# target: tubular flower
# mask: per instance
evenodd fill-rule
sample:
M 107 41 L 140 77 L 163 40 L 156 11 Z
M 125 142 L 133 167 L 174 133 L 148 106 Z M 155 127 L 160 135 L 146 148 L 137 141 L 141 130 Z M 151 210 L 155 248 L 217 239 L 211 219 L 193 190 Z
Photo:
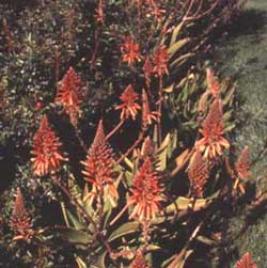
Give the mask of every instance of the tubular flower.
M 236 263 L 235 268 L 257 268 L 257 266 L 254 261 L 253 261 L 250 253 L 248 252 L 244 254 L 240 260 Z
M 141 250 L 138 250 L 136 253 L 135 257 L 131 264 L 130 263 L 130 268 L 149 268 L 149 267 L 145 259 Z
M 123 103 L 115 107 L 116 110 L 121 110 L 121 114 L 120 116 L 121 120 L 124 120 L 129 118 L 130 116 L 134 121 L 136 118 L 136 116 L 138 112 L 141 108 L 139 104 L 137 103 L 138 97 L 138 95 L 134 90 L 133 86 L 131 85 L 132 84 L 128 85 L 120 97 L 120 99 L 122 102 Z
M 166 48 L 167 47 L 161 46 L 155 51 L 153 59 L 153 64 L 154 66 L 153 71 L 156 76 L 161 77 L 165 74 L 168 74 L 168 58 L 169 60 L 168 52 Z
M 42 176 L 46 175 L 50 172 L 55 171 L 59 169 L 62 161 L 68 160 L 62 156 L 60 152 L 61 142 L 60 144 L 59 139 L 51 128 L 50 128 L 47 116 L 44 116 L 41 121 L 40 126 L 33 138 L 33 148 L 31 152 L 34 157 L 30 159 L 33 163 L 33 170 L 34 174 L 38 176 Z
M 203 138 L 196 142 L 196 148 L 202 152 L 204 152 L 204 157 L 207 158 L 212 159 L 223 154 L 223 149 L 228 149 L 230 146 L 229 142 L 224 138 L 224 131 L 223 118 L 222 105 L 220 99 L 215 99 L 211 106 L 208 114 L 202 125 L 202 129 L 200 131 L 203 136 Z
M 113 152 L 110 146 L 106 141 L 102 120 L 100 120 L 93 143 L 92 144 L 88 151 L 86 160 L 81 162 L 84 167 L 83 173 L 85 181 L 86 181 L 92 184 L 92 193 L 91 191 L 92 200 L 99 195 L 99 193 L 103 194 L 104 198 L 105 199 L 109 200 L 114 207 L 118 198 L 118 192 L 113 180 L 113 167 L 114 163 L 113 156 Z
M 250 170 L 250 155 L 248 146 L 246 146 L 241 152 L 239 157 L 235 165 L 235 167 L 237 174 L 240 179 L 245 179 L 249 177 L 251 175 Z
M 156 121 L 156 123 L 159 119 L 160 114 L 158 112 L 154 111 L 151 112 L 150 106 L 149 103 L 148 96 L 145 90 L 146 89 L 143 89 L 142 94 L 142 123 L 144 128 L 146 128 L 154 122 L 152 121 Z
M 191 184 L 192 194 L 196 197 L 202 197 L 204 188 L 209 176 L 209 172 L 207 164 L 199 151 L 196 151 L 192 157 L 190 163 L 188 172 L 188 176 Z
M 130 36 L 126 36 L 128 37 L 125 37 L 124 42 L 121 46 L 122 57 L 122 61 L 128 63 L 128 65 L 131 65 L 137 61 L 140 61 L 141 59 L 140 48 L 139 44 L 135 43 L 135 41 Z
M 69 115 L 71 123 L 74 125 L 77 125 L 77 120 L 81 113 L 80 107 L 81 101 L 82 103 L 81 84 L 81 79 L 72 67 L 70 67 L 59 84 L 56 95 L 55 102 L 63 106 L 65 112 Z
M 212 96 L 216 98 L 217 97 L 219 96 L 220 92 L 220 85 L 217 78 L 214 74 L 213 70 L 209 68 L 207 68 L 206 71 L 206 77 L 208 89 Z
M 140 222 L 149 221 L 154 218 L 160 209 L 160 204 L 164 199 L 162 194 L 163 190 L 159 184 L 159 179 L 158 175 L 153 166 L 152 161 L 150 157 L 146 157 L 142 165 L 139 170 L 135 175 L 133 179 L 132 187 L 130 191 L 131 193 L 128 199 L 127 204 L 130 206 L 134 206 L 133 210 L 129 218 L 134 218 L 140 221 Z
M 14 204 L 12 215 L 10 221 L 10 226 L 14 232 L 16 236 L 12 239 L 14 240 L 18 240 L 23 239 L 27 240 L 31 238 L 33 234 L 32 226 L 32 222 L 30 217 L 25 207 L 23 195 L 22 194 L 20 188 L 17 188 L 15 201 Z

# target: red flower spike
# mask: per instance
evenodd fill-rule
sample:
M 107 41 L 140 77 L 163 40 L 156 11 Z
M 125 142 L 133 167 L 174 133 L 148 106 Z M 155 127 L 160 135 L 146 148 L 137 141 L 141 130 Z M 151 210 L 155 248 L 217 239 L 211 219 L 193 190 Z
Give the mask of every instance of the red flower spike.
M 220 85 L 217 78 L 214 74 L 213 70 L 212 70 L 209 68 L 207 68 L 206 71 L 206 77 L 208 89 L 210 93 L 211 93 L 213 97 L 217 98 L 219 96 L 220 92 Z
M 257 266 L 253 260 L 252 261 L 252 257 L 250 253 L 248 252 L 244 254 L 240 260 L 236 263 L 235 268 L 257 268 Z
M 249 177 L 251 175 L 250 168 L 250 154 L 248 146 L 246 146 L 241 152 L 239 157 L 235 165 L 235 168 L 239 178 L 241 179 L 245 179 Z
M 164 74 L 168 74 L 168 62 L 169 58 L 167 48 L 163 46 L 160 46 L 155 52 L 153 58 L 153 63 L 154 67 L 153 70 L 154 74 L 158 76 L 158 77 L 162 77 Z
M 30 217 L 25 207 L 23 195 L 22 194 L 20 188 L 17 188 L 15 201 L 14 204 L 13 210 L 10 222 L 10 225 L 15 234 L 14 240 L 24 239 L 26 240 L 31 238 L 33 234 L 32 226 L 32 222 Z
M 142 145 L 141 153 L 142 157 L 146 157 L 148 156 L 153 157 L 153 155 L 155 151 L 155 146 L 153 142 L 149 136 L 147 137 L 146 137 Z
M 192 157 L 190 161 L 188 173 L 188 175 L 191 185 L 192 194 L 196 197 L 202 197 L 204 188 L 209 176 L 209 172 L 207 164 L 199 151 L 196 151 Z
M 122 61 L 128 63 L 128 65 L 131 65 L 137 61 L 140 61 L 141 59 L 140 47 L 130 36 L 126 36 L 128 37 L 125 37 L 124 42 L 121 46 L 122 57 Z
M 136 253 L 135 257 L 131 264 L 130 263 L 130 268 L 149 268 L 141 250 L 138 250 Z
M 56 95 L 55 102 L 63 106 L 65 112 L 69 115 L 71 123 L 74 125 L 77 125 L 77 121 L 81 113 L 80 107 L 81 101 L 82 103 L 81 83 L 81 79 L 72 67 L 70 67 L 59 84 Z
M 130 206 L 134 206 L 133 210 L 130 216 L 132 218 L 139 220 L 140 222 L 149 221 L 156 217 L 156 215 L 160 210 L 160 204 L 164 199 L 163 194 L 162 196 L 163 190 L 161 186 L 160 188 L 159 181 L 159 177 L 153 166 L 153 163 L 150 157 L 146 157 L 141 167 L 135 175 L 133 179 L 132 187 L 130 190 L 131 193 L 128 199 L 127 204 Z
M 202 152 L 204 152 L 204 157 L 207 158 L 212 159 L 223 154 L 223 149 L 228 149 L 230 146 L 229 142 L 224 138 L 224 130 L 223 119 L 222 104 L 220 99 L 216 98 L 211 105 L 209 112 L 207 116 L 202 125 L 202 129 L 200 131 L 203 136 L 203 138 L 196 142 L 196 148 Z
M 59 139 L 54 132 L 50 127 L 48 121 L 47 116 L 44 116 L 41 121 L 40 126 L 33 138 L 33 148 L 31 152 L 34 157 L 30 159 L 33 163 L 33 173 L 38 176 L 42 176 L 46 175 L 51 172 L 53 172 L 59 169 L 62 161 L 68 160 L 62 156 L 60 152 L 61 142 L 60 144 Z
M 85 181 L 91 183 L 93 187 L 92 195 L 94 199 L 99 193 L 103 194 L 105 199 L 109 199 L 109 200 L 114 207 L 118 198 L 118 193 L 113 180 L 113 167 L 114 163 L 113 156 L 113 152 L 111 148 L 107 142 L 103 126 L 103 122 L 104 121 L 100 120 L 93 143 L 92 144 L 88 151 L 86 160 L 81 162 L 84 167 L 83 173 Z
M 123 103 L 115 107 L 116 110 L 121 110 L 121 114 L 120 117 L 122 121 L 131 117 L 134 121 L 135 120 L 138 112 L 141 108 L 139 104 L 137 102 L 138 98 L 138 94 L 135 91 L 132 85 L 128 85 L 120 97 L 120 99 L 122 102 Z
M 148 96 L 145 90 L 146 89 L 143 89 L 142 94 L 142 124 L 144 128 L 146 128 L 154 122 L 152 121 L 156 121 L 156 123 L 159 119 L 160 114 L 158 112 L 154 111 L 151 112 Z

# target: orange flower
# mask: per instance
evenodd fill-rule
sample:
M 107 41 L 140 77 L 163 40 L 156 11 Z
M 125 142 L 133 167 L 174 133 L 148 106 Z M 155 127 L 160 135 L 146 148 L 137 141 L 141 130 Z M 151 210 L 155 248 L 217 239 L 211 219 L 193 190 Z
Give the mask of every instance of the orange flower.
M 100 120 L 93 143 L 92 144 L 88 151 L 86 160 L 81 162 L 84 167 L 83 174 L 84 174 L 84 178 L 87 182 L 91 183 L 93 188 L 90 194 L 93 201 L 99 194 L 99 193 L 103 194 L 104 198 L 110 202 L 114 207 L 118 198 L 118 192 L 113 180 L 113 167 L 114 163 L 113 156 L 113 152 L 106 140 L 102 120 Z
M 44 116 L 41 121 L 40 126 L 33 138 L 33 148 L 31 153 L 34 157 L 30 159 L 33 163 L 33 171 L 35 175 L 40 176 L 46 175 L 50 172 L 55 171 L 59 169 L 62 161 L 68 160 L 62 156 L 59 150 L 61 144 L 58 138 L 54 132 L 49 126 L 47 116 Z
M 22 194 L 20 188 L 17 188 L 15 201 L 14 203 L 13 210 L 10 222 L 10 225 L 16 236 L 12 239 L 14 240 L 18 240 L 22 239 L 27 240 L 31 238 L 33 234 L 32 225 L 32 221 L 25 207 L 23 195 Z
M 151 113 L 151 111 L 147 94 L 145 90 L 146 89 L 143 89 L 142 94 L 142 123 L 144 128 L 146 128 L 153 123 L 153 121 L 157 122 L 158 121 L 160 116 L 159 112 L 153 111 Z
M 72 67 L 70 67 L 59 84 L 56 95 L 55 102 L 63 106 L 65 112 L 69 115 L 71 123 L 75 125 L 77 124 L 77 121 L 80 114 L 81 114 L 80 105 L 82 101 L 81 86 L 81 79 Z
M 115 107 L 116 110 L 121 110 L 121 114 L 120 117 L 122 120 L 127 119 L 131 116 L 134 121 L 136 118 L 136 116 L 138 112 L 141 108 L 139 104 L 136 102 L 138 99 L 138 95 L 134 90 L 133 86 L 131 85 L 132 84 L 128 85 L 120 97 L 120 99 L 122 102 L 123 103 Z
M 126 36 L 128 37 L 125 37 L 124 42 L 121 46 L 122 57 L 122 61 L 128 63 L 128 65 L 131 65 L 137 61 L 140 61 L 141 59 L 140 48 L 139 44 L 135 43 L 135 41 L 130 36 Z
M 257 266 L 253 260 L 252 261 L 252 257 L 250 253 L 248 252 L 244 254 L 240 260 L 236 263 L 235 268 L 257 268 Z
M 146 221 L 153 219 L 160 210 L 160 203 L 165 199 L 162 195 L 163 190 L 159 184 L 159 177 L 153 166 L 153 163 L 150 157 L 146 157 L 141 167 L 134 177 L 132 187 L 130 190 L 131 194 L 128 199 L 127 204 L 134 207 L 132 212 L 129 218 L 135 218 L 141 222 Z
M 153 71 L 158 77 L 162 77 L 164 74 L 168 74 L 168 58 L 169 60 L 168 52 L 166 48 L 167 47 L 161 46 L 155 51 L 153 59 L 153 64 L 154 66 Z
M 202 197 L 204 188 L 209 176 L 209 172 L 207 164 L 199 151 L 196 151 L 192 157 L 190 161 L 188 172 L 188 176 L 191 184 L 192 194 L 196 197 Z
M 202 152 L 204 152 L 204 157 L 207 158 L 212 159 L 223 154 L 223 149 L 228 149 L 230 146 L 229 142 L 224 138 L 224 133 L 223 116 L 221 100 L 215 99 L 211 106 L 208 114 L 202 125 L 202 129 L 200 131 L 203 136 L 203 138 L 196 142 L 196 148 Z
M 131 264 L 130 263 L 130 268 L 149 268 L 149 267 L 145 259 L 141 250 L 138 250 L 136 253 L 135 257 Z
M 235 168 L 239 178 L 241 179 L 245 179 L 249 177 L 251 175 L 250 170 L 250 155 L 248 146 L 246 146 L 242 151 L 235 165 Z
M 214 98 L 218 97 L 220 93 L 220 85 L 217 78 L 214 74 L 213 70 L 209 68 L 207 68 L 206 71 L 206 78 L 209 92 L 211 93 Z

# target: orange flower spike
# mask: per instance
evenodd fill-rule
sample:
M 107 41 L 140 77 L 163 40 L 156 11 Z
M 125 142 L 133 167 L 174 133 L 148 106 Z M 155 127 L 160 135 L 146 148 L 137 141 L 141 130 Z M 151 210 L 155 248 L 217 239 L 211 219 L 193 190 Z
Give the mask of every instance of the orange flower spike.
M 153 69 L 154 74 L 158 76 L 158 77 L 162 77 L 164 74 L 168 74 L 168 62 L 169 58 L 167 48 L 163 46 L 160 46 L 155 52 L 154 54 L 153 61 L 154 68 Z
M 136 62 L 141 60 L 140 46 L 134 41 L 132 37 L 128 36 L 126 38 L 125 36 L 124 42 L 121 46 L 122 57 L 122 61 L 128 63 L 128 65 L 131 65 Z
M 199 151 L 196 151 L 192 157 L 190 161 L 188 172 L 188 175 L 191 185 L 192 194 L 196 197 L 202 197 L 204 188 L 209 176 L 209 172 L 207 164 Z
M 251 254 L 248 252 L 244 254 L 240 260 L 236 263 L 235 268 L 257 268 L 257 266 L 253 260 Z
M 164 200 L 162 187 L 160 187 L 159 183 L 159 179 L 158 175 L 153 166 L 151 158 L 147 157 L 144 161 L 141 167 L 135 175 L 133 179 L 132 187 L 130 190 L 131 193 L 127 201 L 127 206 L 134 206 L 130 217 L 138 220 L 141 222 L 153 220 L 160 211 L 160 203 Z
M 62 156 L 60 152 L 61 142 L 60 144 L 59 139 L 51 128 L 50 128 L 47 116 L 44 116 L 41 121 L 40 126 L 33 138 L 33 148 L 31 152 L 34 157 L 30 159 L 33 163 L 33 173 L 38 176 L 42 176 L 46 175 L 51 172 L 53 172 L 59 169 L 61 165 L 62 161 L 68 160 Z
M 134 121 L 135 120 L 139 109 L 140 111 L 141 109 L 141 108 L 139 104 L 137 102 L 138 98 L 138 94 L 135 91 L 132 85 L 128 85 L 120 97 L 120 99 L 122 102 L 123 103 L 115 107 L 116 110 L 121 110 L 121 114 L 120 117 L 122 121 L 131 117 Z
M 80 107 L 81 101 L 82 103 L 81 84 L 81 79 L 72 67 L 70 67 L 59 84 L 56 95 L 55 102 L 63 106 L 64 110 L 69 116 L 72 124 L 76 125 L 77 123 L 78 118 L 81 112 Z
M 31 238 L 33 234 L 32 226 L 32 222 L 30 217 L 25 207 L 23 195 L 22 194 L 20 188 L 17 188 L 15 200 L 12 214 L 10 222 L 10 225 L 13 230 L 14 231 L 16 236 L 12 239 L 17 240 L 22 239 L 26 239 L 26 240 Z
M 214 98 L 217 98 L 219 96 L 220 92 L 220 85 L 217 78 L 214 74 L 213 70 L 209 68 L 207 68 L 206 71 L 206 77 L 208 89 L 211 94 Z
M 135 257 L 131 264 L 130 263 L 130 268 L 149 268 L 141 250 L 138 250 L 136 253 Z
M 239 157 L 235 165 L 235 168 L 237 172 L 238 177 L 243 180 L 247 178 L 251 175 L 250 168 L 250 154 L 248 146 L 246 146 L 241 152 Z
M 203 136 L 203 138 L 196 142 L 196 148 L 203 152 L 204 152 L 204 157 L 207 158 L 212 159 L 218 156 L 222 155 L 224 149 L 228 149 L 230 146 L 229 142 L 224 138 L 224 131 L 223 118 L 222 105 L 221 100 L 215 99 L 211 105 L 209 112 L 207 116 L 202 125 L 202 129 L 200 131 Z
M 146 89 L 143 89 L 142 94 L 142 123 L 144 128 L 146 128 L 154 122 L 157 122 L 159 119 L 160 115 L 158 112 L 154 111 L 151 112 L 148 96 L 145 90 Z
M 113 180 L 113 167 L 114 163 L 113 156 L 113 152 L 106 140 L 106 137 L 104 131 L 103 122 L 104 121 L 100 120 L 93 143 L 92 144 L 88 151 L 86 160 L 81 162 L 84 167 L 83 172 L 85 181 L 91 183 L 96 192 L 95 197 L 100 193 L 104 193 L 104 197 L 108 198 L 111 204 L 115 206 L 116 201 L 118 198 L 118 193 Z

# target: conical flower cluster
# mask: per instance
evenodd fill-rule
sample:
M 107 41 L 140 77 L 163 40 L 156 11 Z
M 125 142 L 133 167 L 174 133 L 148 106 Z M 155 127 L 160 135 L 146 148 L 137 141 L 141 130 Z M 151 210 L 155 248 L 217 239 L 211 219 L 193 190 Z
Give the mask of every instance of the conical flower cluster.
M 169 58 L 167 48 L 163 46 L 160 46 L 155 52 L 153 58 L 153 66 L 154 66 L 153 70 L 154 74 L 158 76 L 158 77 L 162 77 L 164 74 L 168 74 L 168 62 Z
M 250 253 L 248 252 L 244 254 L 240 260 L 236 263 L 235 268 L 257 268 L 257 266 L 254 261 L 253 261 Z
M 46 175 L 51 172 L 58 170 L 60 168 L 62 161 L 66 160 L 60 152 L 61 142 L 60 144 L 59 139 L 51 128 L 50 128 L 47 116 L 44 116 L 41 121 L 40 126 L 33 138 L 33 148 L 31 152 L 33 156 L 31 159 L 32 163 L 33 173 L 38 176 L 42 176 Z
M 135 91 L 132 85 L 131 84 L 127 86 L 120 97 L 120 99 L 122 102 L 122 104 L 120 104 L 114 109 L 119 110 L 121 110 L 121 114 L 120 117 L 122 120 L 127 119 L 131 117 L 134 121 L 135 120 L 139 110 L 141 109 L 140 105 L 137 103 L 138 99 L 138 95 Z
M 114 183 L 113 176 L 113 169 L 114 163 L 113 156 L 113 152 L 106 140 L 102 120 L 100 120 L 93 143 L 92 144 L 88 151 L 86 160 L 81 162 L 84 167 L 83 173 L 85 181 L 91 183 L 94 191 L 90 194 L 93 194 L 93 200 L 99 193 L 104 194 L 104 198 L 109 200 L 114 207 L 118 198 L 118 194 L 117 189 Z
M 136 62 L 141 60 L 141 57 L 140 48 L 139 44 L 135 42 L 131 36 L 126 36 L 124 39 L 124 43 L 121 45 L 122 59 L 123 62 L 127 62 L 129 66 Z
M 145 221 L 149 221 L 154 218 L 155 218 L 160 209 L 160 203 L 164 200 L 163 193 L 163 188 L 159 184 L 159 177 L 156 171 L 155 171 L 152 159 L 150 157 L 146 157 L 142 165 L 135 175 L 133 179 L 132 187 L 130 190 L 130 195 L 128 199 L 128 205 L 133 206 L 133 210 L 129 218 L 135 218 L 141 222 Z
M 194 197 L 202 197 L 204 188 L 209 176 L 209 172 L 208 167 L 206 162 L 199 151 L 196 151 L 192 157 L 190 163 L 188 171 L 188 177 L 190 181 L 191 185 L 191 190 Z
M 209 112 L 202 125 L 202 129 L 200 131 L 203 136 L 203 138 L 196 142 L 196 148 L 202 152 L 204 152 L 204 157 L 207 158 L 212 159 L 218 156 L 222 155 L 224 149 L 228 149 L 230 146 L 229 142 L 224 138 L 224 131 L 223 116 L 221 100 L 216 98 L 211 105 Z
M 32 226 L 32 222 L 30 217 L 25 207 L 23 195 L 22 194 L 20 188 L 17 188 L 15 201 L 14 204 L 12 215 L 10 221 L 10 226 L 14 232 L 16 236 L 15 235 L 14 240 L 25 239 L 25 240 L 30 239 L 33 234 Z
M 249 148 L 246 146 L 241 152 L 239 157 L 235 165 L 235 169 L 237 173 L 239 179 L 245 179 L 249 177 L 250 175 L 250 157 Z
M 81 79 L 72 67 L 70 67 L 59 84 L 56 95 L 55 102 L 63 106 L 65 112 L 69 115 L 71 123 L 76 126 L 78 118 L 81 112 L 80 107 L 81 101 L 82 103 L 81 83 Z

